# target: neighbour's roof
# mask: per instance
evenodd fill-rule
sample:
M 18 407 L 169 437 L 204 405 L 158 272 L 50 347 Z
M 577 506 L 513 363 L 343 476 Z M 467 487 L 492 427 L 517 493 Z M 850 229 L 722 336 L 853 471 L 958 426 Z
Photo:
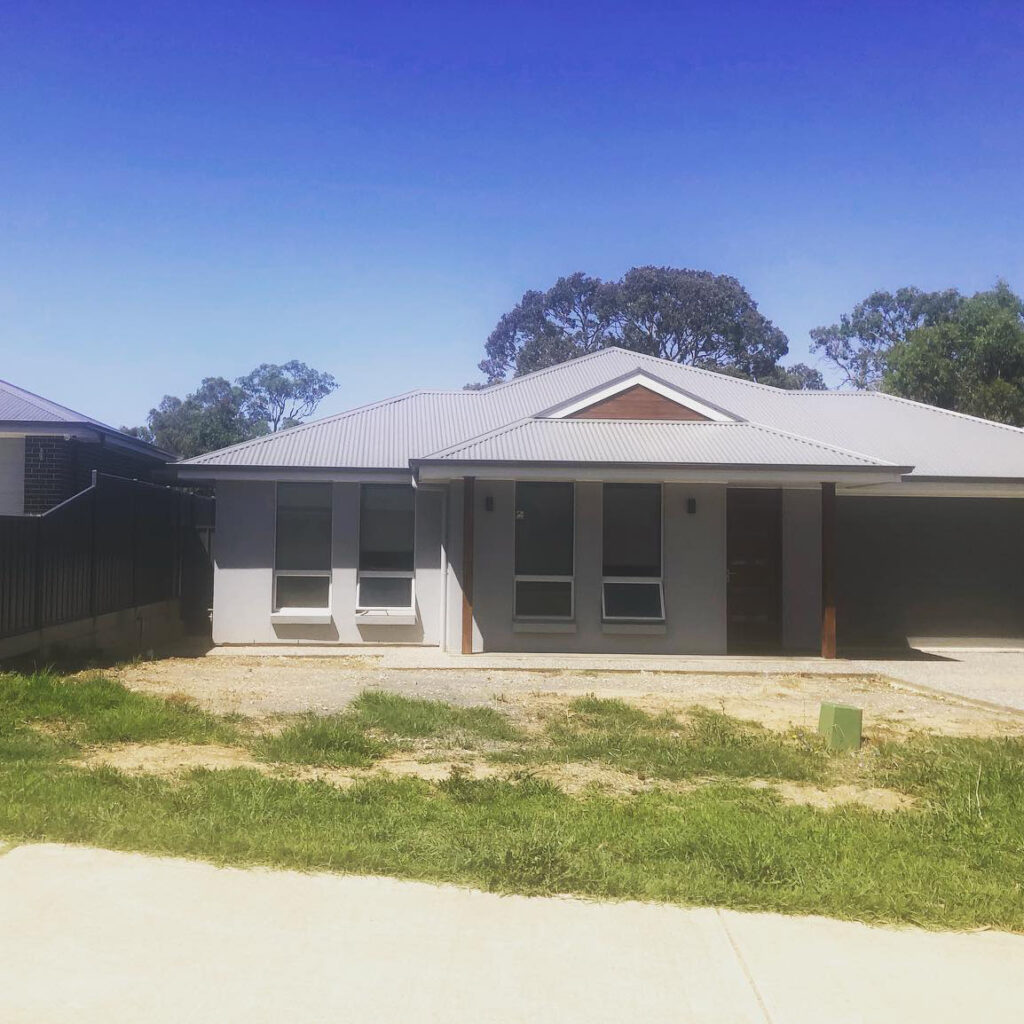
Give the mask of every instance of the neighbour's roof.
M 6 381 L 0 380 L 0 429 L 7 432 L 20 431 L 31 433 L 33 429 L 68 427 L 88 428 L 113 439 L 119 443 L 166 461 L 171 460 L 173 456 L 157 447 L 95 419 L 35 394 Z
M 817 447 L 832 453 L 823 465 L 852 466 L 860 459 L 877 466 L 914 467 L 911 477 L 1024 479 L 1024 430 L 949 412 L 875 392 L 800 392 L 788 391 L 618 348 L 610 348 L 476 391 L 418 390 L 188 460 L 183 466 L 231 470 L 239 468 L 408 469 L 409 464 L 474 444 L 476 453 L 501 451 L 501 461 L 531 461 L 535 451 L 557 450 L 574 462 L 588 461 L 591 449 L 616 462 L 649 461 L 682 464 L 694 453 L 739 446 L 766 459 L 767 466 Z M 562 429 L 544 424 L 571 422 L 544 418 L 560 406 L 637 372 L 725 412 L 732 419 L 761 430 L 713 431 L 704 422 L 644 421 L 644 443 L 638 444 L 639 421 L 615 421 L 616 427 Z

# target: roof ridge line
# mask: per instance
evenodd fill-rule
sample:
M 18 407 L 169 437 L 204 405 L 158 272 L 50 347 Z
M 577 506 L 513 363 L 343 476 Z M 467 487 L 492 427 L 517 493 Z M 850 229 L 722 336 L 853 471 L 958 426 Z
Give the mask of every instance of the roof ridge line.
M 294 425 L 283 430 L 275 431 L 252 438 L 184 460 L 180 460 L 179 464 L 190 464 L 213 455 L 242 450 L 265 443 L 288 434 L 297 433 L 351 416 L 359 415 L 377 408 L 402 402 L 421 394 L 435 393 L 432 389 L 418 388 L 391 397 L 364 404 L 338 413 Z M 456 394 L 461 392 L 435 392 Z
M 596 357 L 613 350 L 628 351 L 618 346 L 608 346 L 597 350 L 572 357 L 557 363 L 531 371 L 520 376 L 514 376 L 506 380 L 502 380 L 478 389 L 471 389 L 471 393 L 482 394 L 491 393 L 538 376 L 552 372 L 563 367 Z
M 994 420 L 987 419 L 969 414 L 932 405 L 882 391 L 871 391 L 866 393 L 904 404 L 937 412 L 960 419 L 1005 429 L 1018 434 L 1024 433 L 1024 428 Z
M 720 378 L 724 377 L 734 382 L 778 394 L 789 394 L 790 390 L 777 387 L 719 371 L 686 363 L 680 362 L 649 354 L 626 349 L 621 346 L 608 346 L 626 353 L 654 361 L 659 364 L 667 364 L 671 366 L 681 367 L 701 374 L 713 376 Z
M 620 345 L 610 345 L 522 375 L 474 390 L 478 394 L 492 393 L 498 390 L 578 362 L 594 358 L 610 352 L 618 352 L 630 357 L 652 361 L 659 365 L 684 368 L 707 376 L 724 377 L 734 382 L 775 394 L 792 394 L 796 392 L 714 370 L 626 348 Z
M 456 443 L 426 454 L 408 460 L 414 462 L 428 460 L 461 450 L 488 439 L 512 432 L 523 427 L 538 418 L 532 416 L 527 416 L 461 440 Z
M 0 379 L 0 387 L 10 388 L 31 405 L 43 412 L 47 411 L 46 406 L 54 407 L 76 418 L 64 421 L 70 423 L 90 423 L 118 433 L 123 433 L 103 422 L 68 407 L 29 390 L 5 379 Z
M 774 427 L 754 421 L 745 421 L 747 425 L 754 427 L 763 431 L 792 438 L 822 449 L 853 456 L 871 463 L 888 466 L 898 466 L 899 464 L 853 449 L 831 444 L 809 436 L 780 428 Z

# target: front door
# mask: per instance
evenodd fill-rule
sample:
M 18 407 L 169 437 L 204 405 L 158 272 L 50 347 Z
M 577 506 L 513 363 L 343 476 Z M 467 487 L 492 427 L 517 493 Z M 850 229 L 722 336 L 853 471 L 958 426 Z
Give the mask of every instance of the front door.
M 731 653 L 775 651 L 781 647 L 781 489 L 734 489 L 727 490 L 727 583 L 728 649 Z

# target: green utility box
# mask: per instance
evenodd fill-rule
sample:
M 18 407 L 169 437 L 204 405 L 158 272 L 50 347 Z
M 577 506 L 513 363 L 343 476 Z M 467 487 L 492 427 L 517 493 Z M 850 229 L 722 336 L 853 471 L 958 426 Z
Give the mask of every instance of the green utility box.
M 862 709 L 853 706 L 829 702 L 823 702 L 821 706 L 818 731 L 825 739 L 830 750 L 843 751 L 858 749 L 861 743 L 862 723 Z

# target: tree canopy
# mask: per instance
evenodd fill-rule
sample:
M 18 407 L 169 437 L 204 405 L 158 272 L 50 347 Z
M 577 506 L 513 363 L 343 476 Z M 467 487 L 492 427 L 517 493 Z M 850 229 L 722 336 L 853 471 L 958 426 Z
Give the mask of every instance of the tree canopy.
M 125 429 L 131 433 L 185 459 L 257 437 L 293 425 L 314 412 L 321 400 L 338 387 L 333 376 L 312 369 L 299 361 L 293 360 L 283 365 L 263 364 L 233 384 L 223 377 L 206 377 L 197 390 L 183 398 L 166 395 L 157 407 L 150 410 L 146 426 Z
M 946 319 L 911 330 L 902 341 L 888 351 L 881 384 L 887 392 L 959 412 L 1024 427 L 1024 302 L 1002 281 L 995 288 L 961 300 L 955 312 Z
M 878 386 L 885 372 L 888 355 L 893 346 L 903 343 L 912 330 L 945 322 L 955 314 L 964 297 L 955 289 L 927 293 L 915 287 L 903 287 L 894 292 L 876 291 L 855 306 L 849 314 L 843 314 L 837 324 L 811 329 L 812 350 L 818 351 L 842 373 L 844 383 L 863 389 Z
M 753 380 L 762 380 L 777 370 L 778 360 L 788 352 L 788 342 L 784 333 L 758 311 L 756 302 L 735 278 L 703 271 L 665 267 L 644 266 L 631 269 L 618 281 L 606 282 L 579 272 L 559 279 L 546 292 L 528 291 L 511 311 L 503 315 L 485 343 L 486 357 L 479 365 L 490 384 L 613 345 L 686 364 L 713 369 L 726 369 Z
M 292 360 L 282 365 L 262 363 L 247 375 L 238 379 L 237 383 L 244 395 L 243 410 L 250 419 L 265 422 L 271 432 L 294 425 L 313 413 L 322 399 L 337 389 L 337 382 L 331 374 L 318 371 L 297 360 Z

